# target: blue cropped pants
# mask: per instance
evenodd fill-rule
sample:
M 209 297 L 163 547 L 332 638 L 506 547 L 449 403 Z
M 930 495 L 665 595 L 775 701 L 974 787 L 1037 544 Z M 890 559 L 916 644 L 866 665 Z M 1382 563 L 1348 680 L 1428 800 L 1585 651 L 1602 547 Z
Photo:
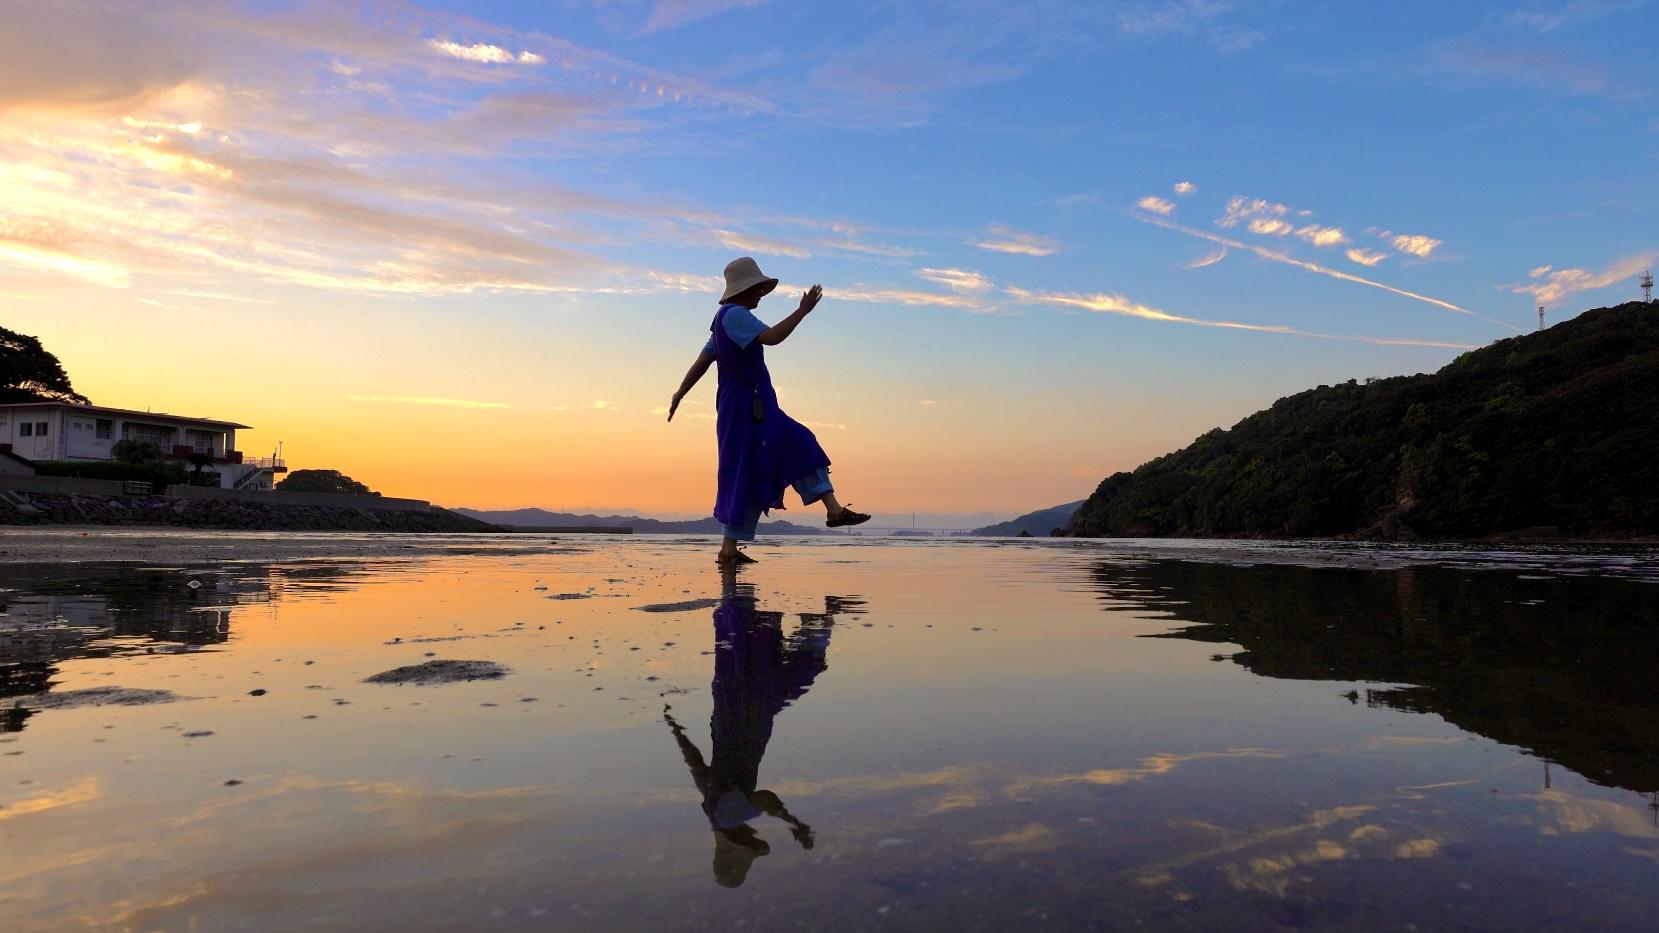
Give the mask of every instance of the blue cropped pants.
M 823 495 L 833 492 L 833 487 L 830 481 L 827 468 L 821 468 L 814 473 L 792 482 L 791 486 L 801 498 L 803 504 L 808 506 L 818 501 Z M 737 540 L 754 541 L 761 511 L 756 507 L 746 515 L 742 524 L 727 524 L 723 526 L 724 535 Z

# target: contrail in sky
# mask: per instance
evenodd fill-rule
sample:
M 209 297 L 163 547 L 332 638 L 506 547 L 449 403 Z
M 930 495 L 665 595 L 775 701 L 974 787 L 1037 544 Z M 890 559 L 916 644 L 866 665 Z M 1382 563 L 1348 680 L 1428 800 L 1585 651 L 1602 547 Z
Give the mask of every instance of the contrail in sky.
M 1284 253 L 1190 227 L 1161 217 L 1125 211 L 1119 211 L 1131 219 L 1210 241 L 1222 246 L 1245 250 L 1265 259 L 1290 265 L 1338 279 L 1364 285 L 1443 308 L 1450 311 L 1484 320 L 1517 331 L 1522 329 L 1511 323 L 1480 314 L 1446 301 L 1395 287 L 1315 263 L 1301 260 Z
M 1229 321 L 1195 318 L 1174 314 L 1136 302 L 1123 296 L 1102 293 L 1078 294 L 1033 291 L 1010 286 L 1003 291 L 1016 301 L 1078 308 L 1098 313 L 1107 313 L 1143 319 L 1188 325 L 1333 340 L 1358 342 L 1376 345 L 1422 347 L 1469 350 L 1476 348 L 1471 345 L 1449 342 L 1412 339 L 1345 335 L 1306 330 L 1280 325 L 1263 325 Z

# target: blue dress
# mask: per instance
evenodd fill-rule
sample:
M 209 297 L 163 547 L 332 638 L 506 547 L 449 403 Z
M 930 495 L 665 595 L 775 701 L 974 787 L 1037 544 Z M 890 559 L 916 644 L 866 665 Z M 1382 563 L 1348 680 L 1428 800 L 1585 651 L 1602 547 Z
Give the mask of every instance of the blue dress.
M 742 527 L 755 516 L 783 506 L 782 493 L 794 483 L 830 466 L 830 460 L 812 432 L 780 410 L 764 357 L 764 346 L 757 338 L 740 346 L 721 324 L 728 311 L 748 312 L 740 305 L 722 305 L 711 324 L 718 374 L 716 434 L 718 447 L 717 493 L 713 516 L 725 525 Z

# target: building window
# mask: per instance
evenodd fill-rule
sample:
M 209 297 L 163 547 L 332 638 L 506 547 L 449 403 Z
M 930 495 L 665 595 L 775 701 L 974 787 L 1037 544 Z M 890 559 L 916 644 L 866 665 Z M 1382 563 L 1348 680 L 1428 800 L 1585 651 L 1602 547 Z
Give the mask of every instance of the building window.
M 100 419 L 96 421 L 95 434 L 95 438 L 99 440 L 108 440 L 112 438 L 113 430 L 113 424 L 112 420 L 106 419 Z
M 36 422 L 36 436 L 47 436 L 48 432 L 48 422 L 44 421 Z
M 29 437 L 33 436 L 33 423 L 29 422 L 23 422 L 20 425 L 19 435 L 23 437 Z

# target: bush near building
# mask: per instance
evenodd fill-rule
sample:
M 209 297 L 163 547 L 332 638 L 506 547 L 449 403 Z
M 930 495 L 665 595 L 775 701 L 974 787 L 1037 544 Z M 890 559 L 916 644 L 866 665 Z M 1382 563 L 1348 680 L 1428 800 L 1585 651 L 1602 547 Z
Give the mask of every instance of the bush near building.
M 294 471 L 274 487 L 277 492 L 346 494 L 353 495 L 377 496 L 381 494 L 336 470 L 320 469 L 304 469 Z
M 124 481 L 143 481 L 151 483 L 156 492 L 161 492 L 166 486 L 189 484 L 190 470 L 181 462 L 156 460 L 137 463 L 117 461 L 44 461 L 35 463 L 36 475 Z

